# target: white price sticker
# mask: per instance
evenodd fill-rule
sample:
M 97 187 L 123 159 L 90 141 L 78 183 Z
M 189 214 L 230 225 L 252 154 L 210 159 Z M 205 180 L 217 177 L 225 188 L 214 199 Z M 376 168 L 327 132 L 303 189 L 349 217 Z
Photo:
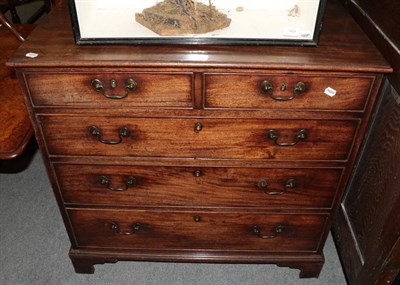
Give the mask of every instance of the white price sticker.
M 325 94 L 331 97 L 335 96 L 337 92 L 336 91 L 336 90 L 330 87 L 327 87 L 324 92 Z
M 38 57 L 38 54 L 33 52 L 28 52 L 25 56 L 29 58 L 34 58 Z

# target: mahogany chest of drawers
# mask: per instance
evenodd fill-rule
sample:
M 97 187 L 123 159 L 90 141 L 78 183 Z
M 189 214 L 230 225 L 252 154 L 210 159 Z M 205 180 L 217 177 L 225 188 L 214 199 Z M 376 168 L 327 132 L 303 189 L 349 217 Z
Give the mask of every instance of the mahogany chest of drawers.
M 333 2 L 328 5 L 319 48 L 290 47 L 216 46 L 75 46 L 65 7 L 57 8 L 16 53 L 9 64 L 17 69 L 35 131 L 71 242 L 70 257 L 77 273 L 94 272 L 94 264 L 127 260 L 199 262 L 271 263 L 300 269 L 300 277 L 318 277 L 324 261 L 322 250 L 331 225 L 332 213 L 336 210 L 349 178 L 373 110 L 383 74 L 392 71 L 378 52 L 343 9 Z M 24 57 L 27 52 L 38 53 L 36 58 Z

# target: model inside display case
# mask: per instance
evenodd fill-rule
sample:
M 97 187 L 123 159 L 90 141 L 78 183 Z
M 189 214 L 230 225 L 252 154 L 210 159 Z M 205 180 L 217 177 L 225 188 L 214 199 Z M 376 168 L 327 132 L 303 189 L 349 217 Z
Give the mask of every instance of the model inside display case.
M 149 8 L 144 9 L 142 13 L 136 13 L 136 21 L 158 34 L 164 36 L 195 34 L 202 34 L 225 28 L 229 26 L 231 21 L 226 14 L 220 12 L 212 5 L 211 0 L 209 0 L 208 5 L 206 5 L 196 0 L 164 0 Z

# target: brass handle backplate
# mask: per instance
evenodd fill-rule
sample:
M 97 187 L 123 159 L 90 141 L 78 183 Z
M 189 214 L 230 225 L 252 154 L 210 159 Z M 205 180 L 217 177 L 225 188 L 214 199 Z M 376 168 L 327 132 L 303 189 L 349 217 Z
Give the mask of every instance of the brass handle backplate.
M 307 91 L 307 85 L 303 82 L 299 81 L 301 82 L 296 83 L 293 89 L 293 95 L 291 96 L 278 96 L 274 95 L 274 89 L 273 85 L 270 81 L 266 80 L 265 80 L 261 82 L 260 89 L 262 93 L 267 94 L 274 100 L 279 101 L 289 101 L 294 99 L 299 95 Z M 282 83 L 280 90 L 285 92 L 286 88 L 286 83 Z
M 97 92 L 102 93 L 106 98 L 111 99 L 122 99 L 127 97 L 129 93 L 129 92 L 133 92 L 137 90 L 138 86 L 137 82 L 130 78 L 125 81 L 125 93 L 122 95 L 113 95 L 107 94 L 105 84 L 100 79 L 96 79 L 92 80 L 91 85 L 93 89 Z M 111 90 L 117 87 L 117 85 L 118 85 L 116 80 L 112 79 L 111 81 L 110 79 L 110 88 Z
M 119 140 L 117 141 L 108 140 L 104 140 L 102 137 L 102 133 L 101 129 L 96 126 L 90 126 L 88 129 L 91 136 L 95 137 L 100 142 L 104 144 L 115 145 L 115 144 L 119 144 L 122 142 L 123 138 L 126 138 L 131 136 L 131 132 L 129 128 L 127 127 L 122 127 L 118 130 Z
M 128 190 L 129 187 L 133 187 L 137 185 L 137 181 L 135 177 L 131 176 L 128 176 L 126 179 L 125 183 L 125 187 L 121 188 L 116 188 L 111 186 L 112 184 L 112 182 L 110 178 L 104 175 L 100 176 L 100 184 L 106 186 L 107 186 L 107 188 L 113 191 L 124 191 Z
M 296 96 L 301 94 L 307 91 L 307 85 L 303 82 L 299 81 L 301 82 L 296 83 L 295 88 L 294 86 L 293 92 L 295 95 Z
M 278 131 L 272 129 L 267 132 L 266 137 L 270 140 L 274 141 L 275 144 L 279 146 L 293 146 L 297 144 L 302 141 L 304 141 L 307 137 L 308 133 L 306 129 L 301 129 L 295 134 L 294 141 L 292 142 L 279 142 L 278 139 L 279 141 Z
M 283 225 L 279 225 L 275 227 L 274 232 L 272 235 L 261 235 L 262 229 L 260 226 L 256 225 L 252 227 L 252 232 L 258 237 L 262 239 L 272 239 L 277 237 L 278 235 L 279 234 L 283 232 L 284 228 L 284 226 Z
M 290 178 L 284 183 L 282 191 L 268 191 L 268 184 L 266 180 L 261 180 L 257 183 L 257 187 L 265 192 L 266 194 L 271 195 L 280 195 L 284 194 L 289 190 L 287 189 L 292 189 L 296 187 L 296 181 L 294 178 Z
M 259 189 L 266 190 L 268 188 L 268 184 L 266 180 L 260 180 L 257 184 L 257 186 Z
M 116 232 L 117 234 L 122 235 L 128 236 L 137 234 L 138 232 L 142 230 L 142 224 L 137 222 L 132 224 L 130 227 L 132 229 L 129 231 L 122 231 L 120 230 L 120 226 L 118 222 L 114 222 L 114 221 L 109 224 L 111 224 L 110 228 Z
M 260 88 L 263 93 L 266 93 L 270 95 L 270 97 L 272 93 L 273 95 L 273 90 L 274 90 L 273 86 L 271 82 L 267 80 L 265 80 L 261 82 Z

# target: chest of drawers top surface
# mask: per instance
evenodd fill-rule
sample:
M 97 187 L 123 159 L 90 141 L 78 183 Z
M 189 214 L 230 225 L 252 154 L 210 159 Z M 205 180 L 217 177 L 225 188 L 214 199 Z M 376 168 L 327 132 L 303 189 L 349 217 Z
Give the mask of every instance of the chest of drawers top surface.
M 319 46 L 309 48 L 299 47 L 261 46 L 140 46 L 79 46 L 74 43 L 67 5 L 56 8 L 48 18 L 35 30 L 10 61 L 9 65 L 21 67 L 47 66 L 76 67 L 80 66 L 89 67 L 111 66 L 116 67 L 177 67 L 181 66 L 190 67 L 257 68 L 305 70 L 322 70 L 376 72 L 391 72 L 390 67 L 375 47 L 345 10 L 335 1 L 328 1 Z M 29 52 L 34 52 L 38 54 L 37 58 L 32 59 L 25 56 Z

